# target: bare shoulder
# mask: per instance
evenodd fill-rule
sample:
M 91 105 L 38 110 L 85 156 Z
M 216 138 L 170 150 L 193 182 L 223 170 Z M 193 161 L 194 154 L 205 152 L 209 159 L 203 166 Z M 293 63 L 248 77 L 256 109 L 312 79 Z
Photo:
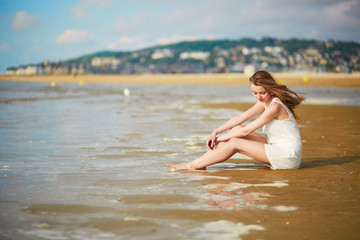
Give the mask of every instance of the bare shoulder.
M 270 104 L 269 108 L 276 109 L 281 109 L 282 108 L 282 104 L 278 102 L 274 101 L 276 102 L 274 102 L 271 104 Z
M 286 109 L 284 108 L 282 104 L 277 102 L 273 102 L 266 110 L 270 115 L 274 116 L 275 119 L 280 120 L 284 120 L 289 118 L 289 114 L 288 114 Z
M 276 113 L 280 113 L 281 112 L 283 108 L 281 104 L 277 102 L 272 102 L 274 103 L 270 104 L 271 105 L 267 107 L 266 110 L 268 112 Z

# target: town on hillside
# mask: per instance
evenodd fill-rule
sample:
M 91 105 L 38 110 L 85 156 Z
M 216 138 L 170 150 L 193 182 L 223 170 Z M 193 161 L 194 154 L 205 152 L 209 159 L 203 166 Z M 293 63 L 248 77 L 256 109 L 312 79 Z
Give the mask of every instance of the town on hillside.
M 182 42 L 174 44 L 153 47 L 130 52 L 105 51 L 83 56 L 78 58 L 55 62 L 45 61 L 41 63 L 24 65 L 7 68 L 6 75 L 31 75 L 72 74 L 76 75 L 85 74 L 158 74 L 181 73 L 242 73 L 248 69 L 264 69 L 274 72 L 344 72 L 348 73 L 360 71 L 360 44 L 356 42 L 326 41 L 292 39 L 286 40 L 271 38 L 265 38 L 258 40 L 247 38 L 237 40 L 222 40 L 202 41 Z

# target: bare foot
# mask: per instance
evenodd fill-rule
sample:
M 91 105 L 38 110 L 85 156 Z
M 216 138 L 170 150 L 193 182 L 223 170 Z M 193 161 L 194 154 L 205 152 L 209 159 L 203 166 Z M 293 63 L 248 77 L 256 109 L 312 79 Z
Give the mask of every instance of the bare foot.
M 167 163 L 163 164 L 171 169 L 177 170 L 188 169 L 190 168 L 186 166 L 188 165 L 186 164 L 174 164 L 174 165 Z
M 182 164 L 174 164 L 174 165 L 167 163 L 163 164 L 171 169 L 178 170 L 179 170 L 206 170 L 206 167 L 198 169 L 194 168 L 191 167 L 190 164 L 186 163 Z

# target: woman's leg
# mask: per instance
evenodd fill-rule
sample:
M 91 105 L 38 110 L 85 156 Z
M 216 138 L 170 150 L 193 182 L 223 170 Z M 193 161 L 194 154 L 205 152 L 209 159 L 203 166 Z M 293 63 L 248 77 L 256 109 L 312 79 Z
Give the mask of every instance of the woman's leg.
M 216 148 L 213 149 L 215 150 L 209 150 L 205 153 L 199 158 L 190 162 L 181 164 L 177 164 L 173 165 L 171 164 L 165 163 L 165 167 L 166 166 L 173 169 L 184 169 L 201 170 L 205 170 L 207 166 L 227 160 L 229 158 L 236 153 L 232 150 L 224 147 L 229 144 L 227 143 L 229 142 L 224 142 L 219 144 L 218 144 Z
M 256 160 L 270 165 L 270 163 L 265 153 L 265 143 L 247 139 L 245 138 L 233 138 L 226 142 L 221 143 L 213 150 L 209 150 L 203 155 L 199 158 L 195 160 L 188 163 L 182 164 L 173 165 L 166 163 L 165 166 L 174 169 L 194 169 L 192 170 L 200 169 L 204 169 L 208 166 L 225 161 L 238 152 L 248 156 Z
M 258 133 L 254 132 L 242 138 L 233 138 L 226 142 L 221 142 L 217 144 L 214 150 L 209 150 L 199 158 L 195 160 L 188 163 L 171 165 L 172 164 L 165 163 L 165 167 L 166 166 L 173 169 L 204 169 L 208 166 L 225 161 L 238 152 L 253 158 L 256 160 L 271 165 L 265 153 L 265 145 L 268 141 Z M 238 128 L 242 128 L 242 125 L 239 125 L 231 129 L 227 132 L 230 133 Z

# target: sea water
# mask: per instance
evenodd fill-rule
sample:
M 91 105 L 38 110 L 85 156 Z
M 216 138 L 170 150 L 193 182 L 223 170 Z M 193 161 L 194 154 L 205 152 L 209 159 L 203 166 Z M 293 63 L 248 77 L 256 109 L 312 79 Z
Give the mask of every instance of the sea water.
M 247 232 L 266 230 L 257 222 L 246 224 L 224 220 L 213 219 L 209 211 L 250 209 L 278 211 L 295 211 L 297 206 L 268 206 L 262 201 L 271 197 L 266 191 L 244 191 L 250 188 L 284 188 L 288 184 L 286 179 L 270 180 L 266 183 L 230 183 L 227 176 L 202 173 L 184 173 L 172 172 L 162 165 L 166 162 L 178 163 L 195 159 L 206 150 L 204 143 L 211 131 L 233 116 L 239 114 L 240 110 L 216 108 L 203 108 L 204 103 L 255 102 L 248 86 L 207 86 L 151 85 L 63 84 L 59 83 L 53 87 L 48 83 L 0 82 L 0 238 L 8 239 L 168 239 L 172 236 L 177 239 L 188 239 L 192 237 L 203 239 L 236 239 Z M 306 104 L 360 105 L 358 89 L 326 88 L 293 88 L 293 90 L 306 93 Z M 255 162 L 243 164 L 225 163 L 213 171 L 226 168 L 250 171 L 266 169 L 263 165 Z

